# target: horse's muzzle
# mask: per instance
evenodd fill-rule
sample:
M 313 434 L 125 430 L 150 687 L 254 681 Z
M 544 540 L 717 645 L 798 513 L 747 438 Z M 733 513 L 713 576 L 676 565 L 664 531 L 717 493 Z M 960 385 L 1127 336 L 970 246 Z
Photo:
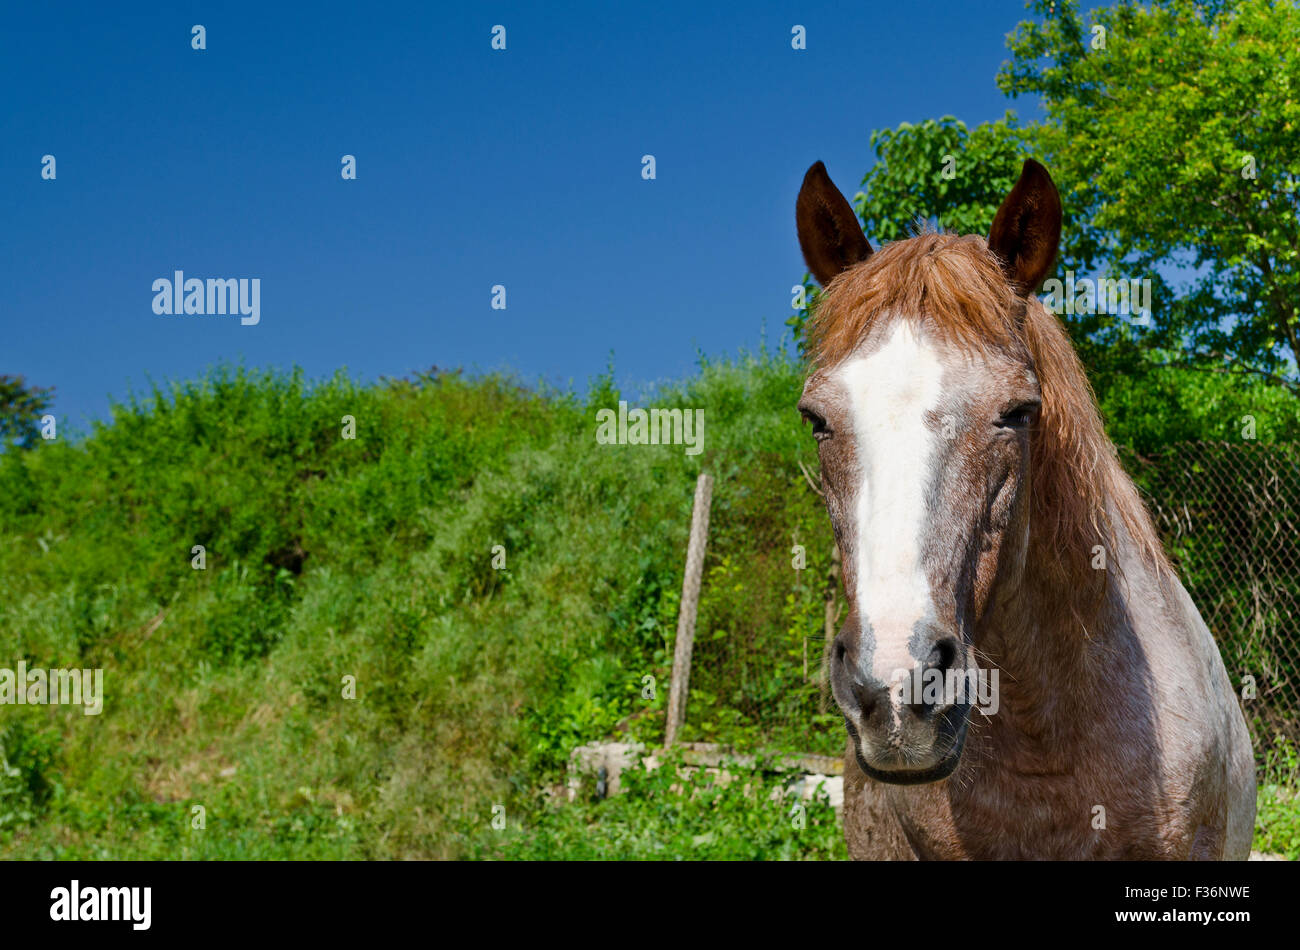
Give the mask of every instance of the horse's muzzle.
M 917 645 L 923 657 L 910 669 L 899 669 L 885 683 L 858 654 L 859 632 L 856 622 L 849 622 L 836 639 L 831 658 L 830 679 L 834 696 L 843 713 L 860 768 L 870 777 L 890 784 L 915 784 L 940 780 L 950 775 L 959 762 L 969 721 L 970 705 L 965 696 L 957 696 L 943 686 L 945 678 L 965 666 L 965 650 L 956 638 L 928 629 Z

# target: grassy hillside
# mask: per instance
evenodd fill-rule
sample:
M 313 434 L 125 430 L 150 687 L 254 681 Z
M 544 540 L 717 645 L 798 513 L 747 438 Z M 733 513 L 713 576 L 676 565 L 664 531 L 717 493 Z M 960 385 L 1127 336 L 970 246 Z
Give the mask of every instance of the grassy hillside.
M 594 410 L 620 398 L 605 382 L 594 389 L 590 405 L 495 378 L 469 381 L 447 373 L 363 389 L 342 376 L 316 386 L 292 376 L 217 370 L 206 379 L 115 408 L 112 421 L 73 446 L 58 442 L 0 456 L 0 629 L 8 665 L 106 668 L 105 711 L 97 718 L 68 707 L 6 707 L 1 738 L 9 767 L 0 787 L 0 855 L 11 857 L 448 857 L 491 846 L 493 804 L 518 821 L 536 811 L 534 791 L 558 778 L 571 746 L 621 731 L 654 741 L 660 734 L 694 480 L 702 464 L 716 474 L 712 570 L 736 575 L 701 606 L 701 665 L 692 714 L 727 739 L 723 712 L 778 691 L 789 664 L 780 648 L 751 670 L 753 696 L 710 696 L 710 663 L 728 674 L 722 634 L 766 643 L 805 618 L 820 633 L 821 584 L 791 569 L 788 550 L 797 531 L 810 546 L 809 574 L 825 566 L 830 530 L 792 460 L 812 453 L 792 406 L 799 370 L 780 357 L 705 367 L 695 380 L 654 397 L 655 406 L 706 407 L 706 453 L 689 458 L 680 446 L 601 446 L 594 439 Z M 808 731 L 808 722 L 776 718 L 771 727 Z M 192 547 L 205 546 L 206 570 L 192 568 Z M 356 439 L 342 438 L 345 415 L 356 418 Z M 825 724 L 814 746 L 842 740 Z M 205 808 L 206 828 L 191 828 L 194 806 Z M 495 545 L 505 547 L 505 570 L 491 566 Z M 646 675 L 666 686 L 645 699 Z M 355 677 L 356 699 L 344 698 L 345 676 Z
M 106 700 L 100 717 L 69 707 L 5 707 L 0 722 L 0 858 L 743 857 L 843 857 L 830 806 L 815 801 L 797 822 L 757 771 L 724 789 L 697 775 L 691 796 L 669 794 L 671 772 L 631 780 L 630 795 L 556 809 L 546 802 L 574 745 L 614 735 L 653 743 L 660 739 L 694 480 L 702 467 L 717 477 L 687 736 L 808 752 L 839 752 L 844 737 L 816 682 L 831 535 L 820 502 L 796 466 L 816 458 L 794 408 L 803 372 L 784 355 L 704 365 L 695 377 L 653 395 L 652 405 L 705 409 L 705 453 L 691 458 L 678 446 L 605 446 L 595 442 L 595 411 L 621 398 L 604 379 L 586 399 L 523 387 L 505 378 L 436 374 L 364 388 L 342 376 L 323 382 L 230 370 L 114 408 L 112 421 L 79 440 L 0 454 L 0 666 L 104 667 Z M 1277 846 L 1296 848 L 1293 805 L 1274 807 Z M 805 548 L 806 569 L 791 567 L 794 544 Z M 193 546 L 205 547 L 205 569 L 195 570 Z M 355 418 L 355 439 L 343 438 L 344 416 Z M 495 546 L 504 547 L 505 569 L 493 568 Z

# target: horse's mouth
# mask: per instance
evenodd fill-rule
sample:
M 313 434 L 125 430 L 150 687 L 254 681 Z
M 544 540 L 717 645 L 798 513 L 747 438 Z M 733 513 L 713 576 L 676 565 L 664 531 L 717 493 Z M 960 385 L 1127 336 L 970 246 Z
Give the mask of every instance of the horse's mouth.
M 861 737 L 851 722 L 846 721 L 858 765 L 869 778 L 883 783 L 897 785 L 916 785 L 940 781 L 950 776 L 956 768 L 961 758 L 969 720 L 970 705 L 961 704 L 945 709 L 935 735 L 935 747 L 945 750 L 934 760 L 918 766 L 912 766 L 899 755 L 877 756 L 874 764 L 864 756 Z
M 856 756 L 859 766 L 868 777 L 880 782 L 895 785 L 914 785 L 930 783 L 942 780 L 951 775 L 960 759 L 960 750 L 956 750 L 935 766 L 923 769 L 880 770 L 869 765 L 859 751 Z

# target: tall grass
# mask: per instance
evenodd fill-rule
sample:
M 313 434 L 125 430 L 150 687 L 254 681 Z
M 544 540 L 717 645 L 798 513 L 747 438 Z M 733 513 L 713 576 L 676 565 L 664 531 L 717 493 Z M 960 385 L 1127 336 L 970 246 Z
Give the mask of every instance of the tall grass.
M 572 746 L 616 733 L 653 741 L 659 738 L 694 479 L 703 466 L 717 475 L 711 566 L 745 564 L 742 597 L 729 588 L 701 604 L 702 662 L 692 716 L 706 723 L 736 700 L 716 687 L 728 659 L 710 676 L 711 644 L 791 637 L 788 597 L 802 598 L 816 634 L 822 592 L 789 565 L 793 538 L 828 551 L 830 534 L 792 459 L 812 456 L 794 409 L 800 371 L 781 355 L 704 365 L 696 378 L 655 394 L 654 405 L 705 409 L 705 453 L 692 458 L 679 446 L 606 446 L 595 443 L 595 411 L 621 398 L 606 378 L 586 398 L 522 387 L 510 379 L 439 374 L 363 388 L 342 375 L 312 386 L 299 375 L 217 368 L 204 379 L 131 400 L 82 440 L 0 455 L 0 666 L 104 667 L 107 696 L 98 718 L 67 707 L 5 707 L 1 738 L 7 768 L 0 777 L 0 854 L 9 857 L 448 857 L 462 855 L 490 832 L 494 804 L 528 815 L 537 788 L 558 781 Z M 808 729 L 785 711 L 748 735 Z M 748 671 L 757 684 L 785 663 L 779 654 Z M 346 415 L 355 418 L 355 439 L 342 438 Z M 204 546 L 205 570 L 195 570 L 194 545 Z M 497 545 L 504 549 L 504 570 L 492 566 Z

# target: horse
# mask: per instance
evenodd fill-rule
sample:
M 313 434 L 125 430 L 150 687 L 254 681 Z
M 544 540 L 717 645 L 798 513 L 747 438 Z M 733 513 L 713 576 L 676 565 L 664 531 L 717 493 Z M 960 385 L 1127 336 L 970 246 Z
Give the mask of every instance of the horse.
M 847 728 L 843 821 L 849 856 L 855 859 L 1246 859 L 1253 833 L 1257 785 L 1249 733 L 1217 645 L 1166 556 L 1148 512 L 1104 430 L 1096 398 L 1065 328 L 1034 294 L 1056 259 L 1062 220 L 1060 196 L 1045 167 L 1030 159 L 995 215 L 987 239 L 926 229 L 873 250 L 849 204 L 818 161 L 807 172 L 795 203 L 798 240 L 810 272 L 823 288 L 807 327 L 808 372 L 798 408 L 816 440 L 824 499 L 839 552 L 848 613 L 827 651 L 829 687 Z M 996 703 L 977 701 L 976 688 L 992 678 Z

